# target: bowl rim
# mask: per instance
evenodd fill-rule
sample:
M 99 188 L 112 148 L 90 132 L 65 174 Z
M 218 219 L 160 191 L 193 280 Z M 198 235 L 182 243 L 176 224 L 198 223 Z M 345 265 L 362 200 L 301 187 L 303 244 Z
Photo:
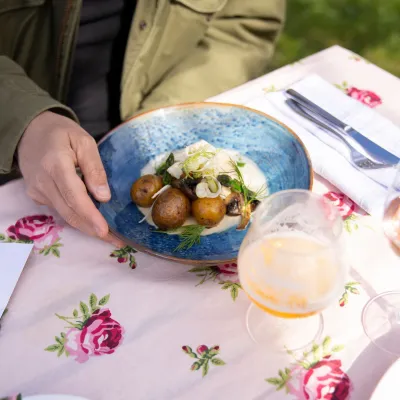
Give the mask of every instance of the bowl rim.
M 312 191 L 314 183 L 314 173 L 311 159 L 308 151 L 305 145 L 299 136 L 289 127 L 277 119 L 261 111 L 245 106 L 239 104 L 216 102 L 201 101 L 199 102 L 188 102 L 151 109 L 141 112 L 122 122 L 115 127 L 100 140 L 97 145 L 99 146 L 107 139 L 119 129 L 133 120 L 138 119 L 148 114 L 164 110 L 195 108 L 201 106 L 212 106 L 236 108 L 244 109 L 251 112 L 256 113 L 269 119 L 286 129 L 299 143 L 303 150 L 310 167 L 309 186 L 307 190 Z M 110 227 L 109 228 L 110 232 L 125 243 L 138 250 L 161 259 L 188 265 L 195 265 L 210 266 L 218 264 L 233 263 L 237 261 L 237 257 L 225 260 L 194 260 L 171 256 L 159 253 L 139 244 L 138 244 L 123 236 Z

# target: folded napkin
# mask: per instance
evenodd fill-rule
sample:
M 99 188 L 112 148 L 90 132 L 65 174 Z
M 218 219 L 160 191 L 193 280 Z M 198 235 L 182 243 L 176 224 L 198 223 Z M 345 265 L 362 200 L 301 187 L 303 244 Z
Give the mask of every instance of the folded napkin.
M 244 105 L 264 112 L 277 119 L 289 127 L 301 138 L 310 154 L 314 171 L 326 179 L 351 198 L 361 207 L 372 215 L 381 218 L 383 214 L 387 192 L 387 188 L 393 181 L 396 172 L 395 168 L 365 171 L 355 168 L 350 162 L 349 151 L 343 143 L 330 134 L 294 112 L 285 103 L 286 97 L 283 92 L 272 92 L 250 100 Z M 311 75 L 289 86 L 336 117 L 346 123 L 377 144 L 399 157 L 400 157 L 400 129 L 387 119 L 368 107 L 349 97 L 317 75 Z
M 0 319 L 5 310 L 9 300 L 13 292 L 22 271 L 34 245 L 32 244 L 10 243 L 0 243 Z

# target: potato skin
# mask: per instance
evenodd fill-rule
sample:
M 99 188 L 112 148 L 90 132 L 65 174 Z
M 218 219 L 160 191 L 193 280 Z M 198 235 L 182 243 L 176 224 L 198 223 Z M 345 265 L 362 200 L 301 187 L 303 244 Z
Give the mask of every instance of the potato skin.
M 190 201 L 179 189 L 173 188 L 169 188 L 162 193 L 157 197 L 152 210 L 152 219 L 159 229 L 164 230 L 175 229 L 183 225 L 190 213 Z
M 224 217 L 226 213 L 226 206 L 224 202 L 220 196 L 215 198 L 200 198 L 196 200 L 192 203 L 192 215 L 196 220 L 198 224 L 208 227 L 213 227 L 217 225 L 221 222 Z
M 159 176 L 148 174 L 142 176 L 134 182 L 131 188 L 130 194 L 133 202 L 141 207 L 150 207 L 156 199 L 152 199 L 152 196 L 161 189 L 163 185 L 162 178 Z

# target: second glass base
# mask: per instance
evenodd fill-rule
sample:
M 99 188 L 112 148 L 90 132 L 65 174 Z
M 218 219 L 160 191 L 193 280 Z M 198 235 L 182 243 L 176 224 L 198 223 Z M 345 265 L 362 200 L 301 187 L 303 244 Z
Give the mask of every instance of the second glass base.
M 391 291 L 382 293 L 368 301 L 363 310 L 362 317 L 362 322 L 365 333 L 377 347 L 389 353 L 400 356 L 400 291 Z
M 307 348 L 320 338 L 322 334 L 324 325 L 322 315 L 318 314 L 303 318 L 282 318 L 274 316 L 262 310 L 253 304 L 251 304 L 246 315 L 246 324 L 249 334 L 253 341 L 265 347 L 270 351 L 276 352 L 297 351 Z

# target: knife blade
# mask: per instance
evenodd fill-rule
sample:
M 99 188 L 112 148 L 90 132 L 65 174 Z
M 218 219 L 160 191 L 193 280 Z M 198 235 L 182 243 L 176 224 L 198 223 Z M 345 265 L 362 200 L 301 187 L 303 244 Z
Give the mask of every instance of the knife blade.
M 394 155 L 369 139 L 353 128 L 329 113 L 293 89 L 287 89 L 285 92 L 288 97 L 294 100 L 324 120 L 323 121 L 335 129 L 340 130 L 351 138 L 357 143 L 369 154 L 376 160 L 387 164 L 396 165 L 400 162 L 400 158 Z
M 376 160 L 371 159 L 365 154 L 358 150 L 362 150 L 361 146 L 350 138 L 340 130 L 332 127 L 332 126 L 327 124 L 324 119 L 303 106 L 295 100 L 288 98 L 290 99 L 285 100 L 285 104 L 291 108 L 295 112 L 299 115 L 307 119 L 319 127 L 343 142 L 347 146 L 350 151 L 350 158 L 352 163 L 359 169 L 372 169 L 393 168 L 393 165 L 382 163 L 377 163 Z M 374 164 L 366 163 L 364 168 L 364 162 L 360 164 L 359 161 L 363 161 L 361 157 L 372 162 Z

